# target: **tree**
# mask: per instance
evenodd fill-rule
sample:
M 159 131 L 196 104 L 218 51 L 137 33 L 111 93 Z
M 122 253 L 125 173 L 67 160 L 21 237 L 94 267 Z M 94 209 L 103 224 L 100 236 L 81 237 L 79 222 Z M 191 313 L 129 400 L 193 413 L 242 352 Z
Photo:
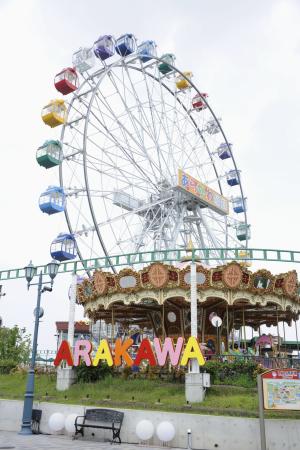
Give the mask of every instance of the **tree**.
M 16 365 L 23 363 L 27 363 L 29 360 L 31 346 L 31 342 L 30 335 L 26 334 L 26 328 L 20 328 L 16 325 L 12 328 L 0 327 L 0 363 L 6 361 L 12 361 Z

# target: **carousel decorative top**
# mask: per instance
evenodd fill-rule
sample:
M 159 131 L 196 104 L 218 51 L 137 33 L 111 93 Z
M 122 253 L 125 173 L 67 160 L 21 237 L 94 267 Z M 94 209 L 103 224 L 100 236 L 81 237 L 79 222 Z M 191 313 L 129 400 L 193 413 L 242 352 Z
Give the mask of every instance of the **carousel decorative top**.
M 177 288 L 185 290 L 190 290 L 190 267 L 180 268 L 158 262 L 150 265 L 138 271 L 128 268 L 123 269 L 117 274 L 100 270 L 96 270 L 90 279 L 85 279 L 81 284 L 77 286 L 77 298 L 79 303 L 83 305 L 97 300 L 102 297 L 109 296 L 113 294 L 134 294 L 142 291 L 165 290 L 171 290 Z M 213 268 L 205 268 L 201 264 L 197 264 L 197 289 L 201 291 L 210 289 L 212 288 L 217 291 L 247 291 L 253 294 L 262 296 L 268 294 L 272 295 L 279 298 L 286 297 L 296 303 L 300 303 L 298 291 L 298 280 L 296 271 L 290 271 L 286 273 L 274 275 L 266 269 L 261 269 L 253 273 L 242 265 L 236 262 L 231 262 L 227 264 Z

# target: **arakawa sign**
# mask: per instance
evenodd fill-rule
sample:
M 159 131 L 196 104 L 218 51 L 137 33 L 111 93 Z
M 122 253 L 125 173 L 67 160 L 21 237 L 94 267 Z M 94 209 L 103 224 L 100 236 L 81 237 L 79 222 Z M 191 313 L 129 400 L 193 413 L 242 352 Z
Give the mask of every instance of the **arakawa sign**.
M 96 352 L 94 357 L 91 356 L 93 349 L 92 343 L 87 340 L 77 340 L 74 347 L 74 353 L 73 353 L 67 340 L 62 341 L 53 364 L 58 367 L 64 360 L 68 366 L 78 366 L 82 361 L 88 366 L 97 366 L 99 362 L 104 361 L 110 366 L 120 366 L 124 363 L 128 366 L 139 366 L 142 361 L 147 361 L 150 366 L 164 366 L 169 360 L 172 366 L 186 366 L 190 359 L 196 359 L 201 367 L 205 362 L 199 343 L 195 337 L 190 337 L 186 343 L 182 337 L 178 338 L 175 345 L 172 339 L 167 337 L 163 344 L 158 337 L 153 339 L 153 346 L 149 339 L 143 339 L 135 352 L 132 350 L 133 340 L 129 339 L 123 340 L 117 338 L 112 349 L 107 339 L 102 339 Z

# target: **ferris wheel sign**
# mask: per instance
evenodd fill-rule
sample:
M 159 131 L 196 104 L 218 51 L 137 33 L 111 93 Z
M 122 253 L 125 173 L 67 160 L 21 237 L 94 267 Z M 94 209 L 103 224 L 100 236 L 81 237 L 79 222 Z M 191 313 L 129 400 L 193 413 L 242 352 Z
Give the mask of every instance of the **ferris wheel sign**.
M 185 172 L 180 169 L 178 171 L 178 188 L 193 195 L 205 205 L 209 207 L 214 210 L 214 211 L 223 215 L 229 215 L 229 204 L 228 199 L 218 193 L 208 186 L 194 178 Z

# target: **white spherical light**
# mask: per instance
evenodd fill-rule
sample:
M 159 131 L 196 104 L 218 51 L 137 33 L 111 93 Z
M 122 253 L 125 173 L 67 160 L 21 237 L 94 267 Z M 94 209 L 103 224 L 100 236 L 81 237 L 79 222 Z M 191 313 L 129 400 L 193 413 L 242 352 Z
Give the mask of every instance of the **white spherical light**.
M 165 422 L 162 422 L 157 426 L 156 431 L 157 437 L 163 442 L 168 442 L 172 440 L 174 438 L 175 434 L 175 429 L 173 424 L 167 421 L 163 421 Z
M 59 431 L 63 429 L 64 427 L 65 422 L 64 415 L 61 413 L 53 413 L 50 417 L 48 423 L 49 427 L 51 431 Z
M 78 415 L 73 413 L 73 414 L 68 415 L 65 421 L 64 425 L 67 432 L 71 433 L 75 432 L 75 421 L 77 416 Z
M 144 441 L 151 439 L 154 433 L 154 427 L 151 421 L 147 420 L 142 420 L 136 425 L 136 429 L 135 431 L 138 438 Z

